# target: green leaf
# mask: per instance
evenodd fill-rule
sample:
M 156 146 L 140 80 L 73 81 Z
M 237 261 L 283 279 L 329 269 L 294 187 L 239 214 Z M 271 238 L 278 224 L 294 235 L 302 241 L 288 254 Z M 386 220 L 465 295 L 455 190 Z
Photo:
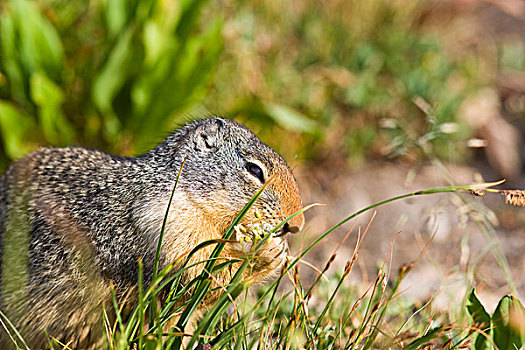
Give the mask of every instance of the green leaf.
M 198 22 L 200 10 L 201 6 L 204 4 L 205 0 L 183 0 L 179 2 L 181 11 L 181 15 L 180 20 L 176 29 L 177 33 L 177 36 L 184 38 L 189 37 L 197 22 Z
M 304 115 L 300 113 L 296 110 L 286 106 L 277 104 L 266 104 L 265 109 L 268 115 L 278 124 L 284 128 L 292 131 L 299 132 L 312 132 L 317 130 L 317 126 L 315 122 Z
M 106 62 L 99 74 L 95 77 L 92 90 L 92 97 L 96 106 L 102 113 L 106 123 L 106 129 L 109 135 L 114 135 L 120 130 L 120 122 L 113 108 L 113 101 L 132 73 L 131 69 L 135 56 L 132 43 L 133 41 L 134 28 L 128 28 L 125 32 L 121 33 Z
M 18 110 L 14 105 L 6 101 L 0 100 L 0 132 L 2 136 L 2 142 L 8 156 L 13 159 L 25 156 L 32 148 L 30 144 L 25 139 L 26 134 L 33 128 L 35 124 L 32 118 Z
M 217 59 L 222 51 L 222 20 L 216 20 L 207 25 L 206 29 L 199 36 L 191 37 L 177 37 L 174 33 L 164 30 L 155 34 L 164 36 L 163 53 L 156 63 L 148 62 L 133 85 L 132 96 L 134 104 L 133 122 L 130 127 L 138 131 L 136 140 L 136 146 L 139 151 L 150 148 L 152 139 L 172 128 L 175 116 L 187 111 L 202 98 L 206 90 L 207 82 L 216 68 Z M 143 40 L 152 40 L 145 36 Z
M 481 303 L 477 297 L 475 293 L 475 289 L 473 288 L 467 300 L 466 307 L 469 314 L 472 318 L 476 328 L 481 330 L 486 334 L 490 334 L 490 330 L 491 320 L 490 315 L 486 311 Z M 475 342 L 475 350 L 490 349 L 491 347 L 490 342 L 484 334 L 477 334 Z
M 39 72 L 31 75 L 30 81 L 31 89 L 31 97 L 37 105 L 60 105 L 64 100 L 63 93 L 60 87 L 55 84 L 55 83 L 44 74 Z
M 39 118 L 46 140 L 53 144 L 67 144 L 71 142 L 74 134 L 73 128 L 61 111 L 61 105 L 64 99 L 63 93 L 60 87 L 56 84 L 44 74 L 40 73 L 34 73 L 30 79 L 30 86 L 31 98 L 39 108 Z
M 445 327 L 441 326 L 437 326 L 437 327 L 431 329 L 424 335 L 414 340 L 405 347 L 402 349 L 407 350 L 414 350 L 419 349 L 421 348 L 423 344 L 430 342 L 434 339 L 435 339 L 441 336 L 441 335 L 444 331 Z
M 153 66 L 158 63 L 169 48 L 173 46 L 173 42 L 168 35 L 168 33 L 159 21 L 150 20 L 145 23 L 143 31 L 143 40 L 145 52 L 145 65 Z
M 499 350 L 511 350 L 520 349 L 525 340 L 525 328 L 523 325 L 523 321 L 525 318 L 525 310 L 522 304 L 514 296 L 507 295 L 501 299 L 492 317 L 493 329 L 493 340 Z
M 17 46 L 18 45 L 16 29 L 12 15 L 6 14 L 0 18 L 0 46 L 2 62 L 2 67 L 8 79 L 11 91 L 12 98 L 20 104 L 26 104 L 28 100 L 26 88 L 27 86 L 21 64 L 17 58 L 19 57 Z
M 14 21 L 16 30 L 19 37 L 19 52 L 21 61 L 28 72 L 44 71 L 48 75 L 56 79 L 60 77 L 64 56 L 64 50 L 59 36 L 56 30 L 44 15 L 39 10 L 35 2 L 24 0 L 12 0 L 10 3 L 13 13 L 12 17 Z
M 105 4 L 105 15 L 106 25 L 108 29 L 110 36 L 114 37 L 122 31 L 127 21 L 128 0 L 107 0 Z

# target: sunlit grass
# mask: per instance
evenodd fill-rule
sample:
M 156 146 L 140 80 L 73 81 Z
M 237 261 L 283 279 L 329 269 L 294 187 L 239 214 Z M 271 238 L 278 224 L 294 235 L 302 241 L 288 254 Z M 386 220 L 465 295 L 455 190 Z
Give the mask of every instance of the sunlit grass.
M 364 292 L 359 292 L 357 286 L 347 281 L 359 256 L 359 251 L 374 215 L 365 230 L 357 229 L 358 240 L 354 250 L 341 271 L 330 271 L 338 252 L 334 252 L 313 282 L 309 285 L 299 277 L 299 264 L 307 253 L 337 228 L 361 214 L 388 203 L 406 198 L 441 193 L 465 192 L 477 196 L 493 192 L 508 194 L 517 192 L 492 189 L 500 182 L 433 188 L 409 193 L 384 200 L 357 211 L 335 225 L 295 256 L 288 257 L 277 279 L 255 293 L 247 292 L 254 282 L 251 278 L 242 279 L 243 272 L 249 268 L 252 254 L 241 260 L 221 259 L 220 254 L 244 216 L 265 188 L 261 188 L 239 214 L 221 239 L 204 242 L 177 260 L 164 267 L 154 275 L 149 285 L 144 285 L 142 264 L 139 259 L 138 303 L 130 314 L 125 318 L 114 294 L 114 305 L 104 312 L 117 315 L 113 324 L 106 316 L 106 346 L 110 349 L 169 349 L 192 348 L 198 344 L 200 348 L 251 349 L 362 349 L 395 348 L 414 349 L 438 346 L 453 349 L 461 349 L 483 342 L 480 337 L 501 345 L 501 334 L 508 334 L 518 347 L 522 344 L 525 333 L 521 323 L 524 311 L 519 301 L 511 296 L 503 298 L 493 316 L 484 316 L 481 323 L 479 314 L 483 308 L 473 293 L 468 296 L 467 307 L 472 318 L 452 320 L 432 307 L 432 299 L 422 305 L 407 299 L 399 289 L 401 283 L 417 262 L 413 261 L 391 270 L 388 263 L 390 251 L 377 271 L 376 277 Z M 222 287 L 212 284 L 214 274 L 230 266 L 236 269 L 230 282 Z M 3 327 L 21 348 L 26 348 L 22 337 L 4 315 L 0 314 Z M 190 265 L 189 260 L 198 250 L 210 245 L 215 247 L 207 260 Z M 197 266 L 202 269 L 202 273 L 186 285 L 181 284 L 181 276 L 189 269 Z M 253 250 L 261 249 L 278 229 L 267 232 L 254 243 Z M 221 292 L 217 300 L 203 310 L 201 306 L 209 293 Z M 51 336 L 50 343 L 56 349 L 68 349 L 67 344 L 62 344 Z M 281 289 L 284 280 L 289 287 Z

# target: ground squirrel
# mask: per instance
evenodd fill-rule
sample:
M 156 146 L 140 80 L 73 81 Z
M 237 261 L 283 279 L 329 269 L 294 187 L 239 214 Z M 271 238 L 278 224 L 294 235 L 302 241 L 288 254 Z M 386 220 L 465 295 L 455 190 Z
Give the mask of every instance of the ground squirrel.
M 109 284 L 115 285 L 118 293 L 123 294 L 137 284 L 139 256 L 143 261 L 145 277 L 151 276 L 161 227 L 175 180 L 184 160 L 182 172 L 169 213 L 161 253 L 161 266 L 174 260 L 201 242 L 214 238 L 220 238 L 239 212 L 261 186 L 271 178 L 271 182 L 242 221 L 245 226 L 257 225 L 258 220 L 253 213 L 258 211 L 266 228 L 274 227 L 284 219 L 302 208 L 301 199 L 295 179 L 284 160 L 246 128 L 228 119 L 212 118 L 191 123 L 181 128 L 148 153 L 134 158 L 120 157 L 82 148 L 43 148 L 16 162 L 0 178 L 0 256 L 2 260 L 0 297 L 1 309 L 21 332 L 32 349 L 49 347 L 45 332 L 75 349 L 99 346 L 104 334 L 101 305 L 111 299 Z M 259 281 L 273 273 L 282 265 L 286 252 L 286 239 L 276 236 L 258 254 L 256 265 L 252 272 Z M 300 213 L 283 226 L 281 234 L 297 232 L 303 227 L 304 219 Z M 242 243 L 230 243 L 223 250 L 223 256 L 237 257 L 243 253 Z M 203 260 L 209 255 L 210 249 L 204 249 L 192 259 Z M 203 269 L 193 269 L 183 278 L 187 281 Z M 9 344 L 4 330 L 0 328 L 0 343 Z M 220 282 L 227 282 L 229 275 L 219 274 Z

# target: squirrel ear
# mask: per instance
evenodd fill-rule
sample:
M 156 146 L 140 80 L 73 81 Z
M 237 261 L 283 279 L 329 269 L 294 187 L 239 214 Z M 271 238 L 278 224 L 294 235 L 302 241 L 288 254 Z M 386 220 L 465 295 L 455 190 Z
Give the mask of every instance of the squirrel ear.
M 210 119 L 202 122 L 197 128 L 195 132 L 195 141 L 196 149 L 202 151 L 216 151 L 219 146 L 221 135 L 221 130 L 224 124 L 220 119 Z

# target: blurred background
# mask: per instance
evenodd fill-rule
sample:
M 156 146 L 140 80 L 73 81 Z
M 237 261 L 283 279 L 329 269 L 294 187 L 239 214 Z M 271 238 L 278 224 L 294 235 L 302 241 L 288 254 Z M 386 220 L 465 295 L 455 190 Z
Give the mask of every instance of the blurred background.
M 289 239 L 295 253 L 337 222 L 366 205 L 410 191 L 439 186 L 505 178 L 508 188 L 524 188 L 522 135 L 525 129 L 525 3 L 520 0 L 290 0 L 286 1 L 122 0 L 5 0 L 0 3 L 0 170 L 5 170 L 10 162 L 42 146 L 82 145 L 124 155 L 135 155 L 150 149 L 178 125 L 202 116 L 221 115 L 242 122 L 285 157 L 294 170 L 306 204 L 320 202 L 327 205 L 309 210 L 304 232 Z M 499 197 L 474 198 L 456 195 L 439 195 L 381 206 L 367 233 L 353 277 L 356 285 L 368 286 L 374 280 L 377 266 L 383 263 L 396 234 L 400 232 L 390 256 L 392 269 L 416 259 L 416 266 L 404 283 L 404 294 L 424 301 L 433 297 L 437 306 L 448 308 L 475 285 L 483 301 L 493 306 L 505 292 L 525 297 L 525 215 L 522 209 L 505 206 Z M 359 227 L 367 226 L 371 213 L 355 220 L 353 233 L 343 240 L 353 224 L 338 229 L 305 258 L 320 269 L 337 249 L 334 270 L 341 270 L 354 248 Z M 315 276 L 315 270 L 303 265 L 303 274 Z

